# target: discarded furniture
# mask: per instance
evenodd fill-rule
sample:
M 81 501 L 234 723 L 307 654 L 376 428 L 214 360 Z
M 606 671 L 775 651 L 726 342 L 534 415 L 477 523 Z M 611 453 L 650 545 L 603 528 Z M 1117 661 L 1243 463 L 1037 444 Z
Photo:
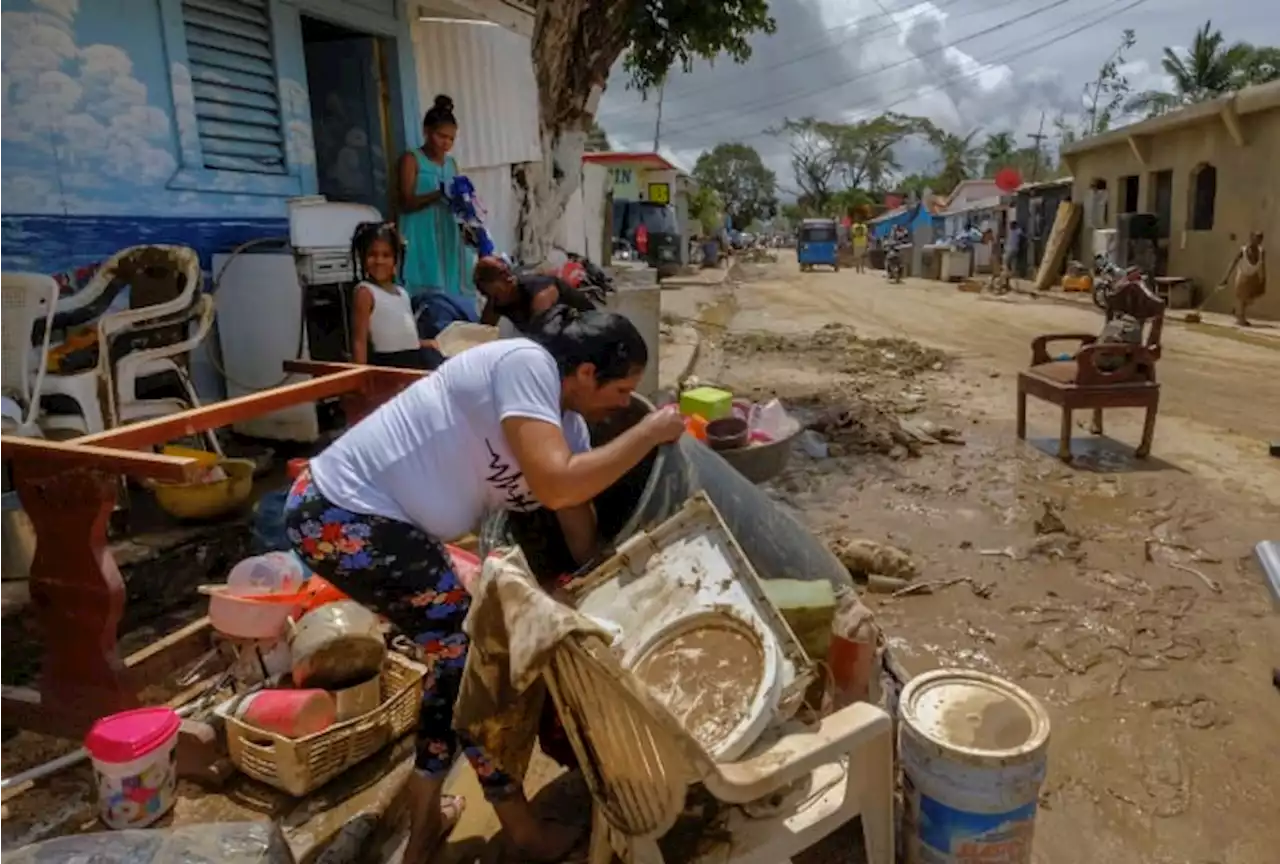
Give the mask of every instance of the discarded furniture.
M 1019 373 L 1017 384 L 1017 437 L 1026 438 L 1026 402 L 1028 394 L 1059 406 L 1062 410 L 1058 455 L 1064 461 L 1071 461 L 1072 412 L 1089 408 L 1093 413 L 1091 430 L 1096 436 L 1103 433 L 1103 409 L 1129 407 L 1146 409 L 1141 442 L 1134 454 L 1143 459 L 1150 453 L 1159 402 L 1160 386 L 1156 379 L 1155 367 L 1161 353 L 1164 303 L 1139 282 L 1134 282 L 1109 297 L 1106 320 L 1109 325 L 1125 320 L 1139 329 L 1140 337 L 1137 341 L 1103 342 L 1091 334 L 1050 334 L 1033 340 L 1031 367 Z M 1066 341 L 1079 342 L 1078 350 L 1063 359 L 1049 351 L 1049 344 Z
M 107 543 L 107 522 L 114 506 L 120 476 L 189 482 L 203 469 L 195 459 L 152 453 L 154 446 L 297 404 L 339 396 L 349 419 L 355 420 L 425 374 L 420 371 L 294 361 L 287 370 L 321 377 L 85 436 L 64 443 L 3 435 L 0 439 L 0 456 L 11 464 L 14 486 L 38 538 L 29 580 L 35 620 L 45 638 L 38 690 L 4 687 L 3 711 L 6 724 L 68 737 L 81 737 L 96 718 L 140 705 L 138 692 L 202 656 L 209 648 L 208 618 L 191 624 L 128 658 L 119 657 L 116 632 L 125 604 L 124 585 Z
M 1063 201 L 1059 205 L 1051 230 L 1045 244 L 1044 253 L 1039 265 L 1035 279 L 1035 291 L 1047 291 L 1063 271 L 1066 258 L 1075 236 L 1082 214 L 1082 207 L 1069 201 Z
M 1171 276 L 1158 276 L 1153 279 L 1157 295 L 1164 301 L 1169 309 L 1188 309 L 1195 307 L 1195 286 L 1193 281 L 1187 277 Z
M 11 421 L 16 435 L 39 437 L 40 399 L 47 371 L 49 342 L 59 291 L 56 281 L 47 275 L 27 273 L 4 273 L 2 279 L 2 350 L 3 388 L 6 396 L 14 400 L 14 411 L 6 404 L 5 419 Z M 32 344 L 36 324 L 42 320 L 45 324 L 37 355 Z
M 724 838 L 715 849 L 681 852 L 680 861 L 784 862 L 861 813 L 868 864 L 890 864 L 893 860 L 893 737 L 890 716 L 871 704 L 856 703 L 828 717 L 814 728 L 792 723 L 767 732 L 739 761 L 716 764 L 679 724 L 614 658 L 607 644 L 596 636 L 571 636 L 560 643 L 544 677 L 595 802 L 589 864 L 610 864 L 616 851 L 627 864 L 660 864 L 664 860 L 657 841 L 673 827 L 684 809 L 688 787 L 699 782 L 724 805 L 747 805 L 748 815 L 734 807 L 724 826 Z

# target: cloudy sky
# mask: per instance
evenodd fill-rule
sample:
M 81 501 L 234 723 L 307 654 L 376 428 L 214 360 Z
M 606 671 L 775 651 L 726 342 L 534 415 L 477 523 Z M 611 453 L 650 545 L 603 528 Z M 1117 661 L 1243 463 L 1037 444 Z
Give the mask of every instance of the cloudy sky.
M 1163 85 L 1159 61 L 1163 46 L 1186 46 L 1209 15 L 1228 40 L 1280 45 L 1280 4 L 1243 0 L 951 0 L 772 0 L 770 7 L 779 27 L 773 36 L 755 38 L 753 58 L 741 67 L 726 59 L 673 75 L 664 91 L 661 151 L 689 169 L 699 153 L 721 141 L 740 140 L 758 148 L 785 190 L 793 187 L 786 143 L 764 131 L 786 117 L 812 116 L 830 120 L 851 120 L 889 110 L 926 117 L 955 132 L 1011 130 L 1027 145 L 1045 115 L 1045 132 L 1052 133 L 1053 116 L 1081 111 L 1083 87 L 1117 46 L 1123 29 L 1132 28 L 1138 38 L 1124 69 L 1136 91 Z M 598 117 L 617 149 L 652 150 L 657 112 L 657 93 L 645 99 L 628 88 L 620 68 L 610 80 Z M 933 155 L 929 147 L 908 141 L 897 153 L 906 170 L 929 170 Z

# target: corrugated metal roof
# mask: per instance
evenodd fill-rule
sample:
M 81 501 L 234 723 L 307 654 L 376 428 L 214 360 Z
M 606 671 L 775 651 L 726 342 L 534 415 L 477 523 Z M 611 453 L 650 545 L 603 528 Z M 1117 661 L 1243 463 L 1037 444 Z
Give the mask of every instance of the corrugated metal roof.
M 420 103 L 426 110 L 440 92 L 452 97 L 460 127 L 453 155 L 462 171 L 538 160 L 542 157 L 538 134 L 538 100 L 529 39 L 504 28 L 486 23 L 430 20 L 413 22 L 412 29 Z

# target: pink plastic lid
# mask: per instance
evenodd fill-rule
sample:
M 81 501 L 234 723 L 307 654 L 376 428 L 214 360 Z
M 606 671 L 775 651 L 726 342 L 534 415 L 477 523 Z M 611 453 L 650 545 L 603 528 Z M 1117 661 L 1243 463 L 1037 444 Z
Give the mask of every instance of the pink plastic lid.
M 85 746 L 93 758 L 105 763 L 122 764 L 137 760 L 160 747 L 176 734 L 181 725 L 181 719 L 174 709 L 163 707 L 146 707 L 118 713 L 99 719 L 92 727 L 85 739 Z

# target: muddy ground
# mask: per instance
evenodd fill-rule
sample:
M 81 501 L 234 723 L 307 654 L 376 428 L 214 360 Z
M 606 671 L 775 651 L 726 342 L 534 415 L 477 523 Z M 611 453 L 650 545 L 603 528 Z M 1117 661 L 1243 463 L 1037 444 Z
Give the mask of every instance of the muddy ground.
M 1280 833 L 1274 805 L 1280 782 L 1280 695 L 1271 685 L 1271 667 L 1280 664 L 1280 614 L 1272 609 L 1251 551 L 1255 542 L 1280 534 L 1280 463 L 1266 454 L 1266 440 L 1280 437 L 1280 349 L 1275 329 L 1242 339 L 1230 331 L 1170 325 L 1160 366 L 1163 400 L 1152 459 L 1139 463 L 1130 456 L 1141 426 L 1138 412 L 1107 412 L 1107 439 L 1092 441 L 1083 427 L 1073 467 L 1053 459 L 1056 409 L 1032 403 L 1030 444 L 1014 439 L 1014 382 L 1034 336 L 1050 332 L 1097 332 L 1102 321 L 1094 312 L 1029 298 L 974 296 L 934 282 L 889 286 L 881 274 L 802 274 L 786 259 L 721 290 L 664 294 L 664 312 L 671 317 L 702 317 L 705 340 L 695 375 L 742 393 L 777 395 L 811 419 L 824 413 L 843 419 L 825 434 L 832 455 L 817 460 L 800 454 L 772 492 L 827 538 L 866 537 L 908 549 L 933 594 L 867 597 L 909 671 L 957 665 L 1004 675 L 1042 699 L 1053 719 L 1050 766 L 1037 829 L 1035 860 L 1044 864 L 1086 861 L 1259 864 L 1274 861 Z M 856 861 L 851 834 L 824 844 L 823 861 Z M 900 435 L 903 425 L 960 443 L 910 445 Z

